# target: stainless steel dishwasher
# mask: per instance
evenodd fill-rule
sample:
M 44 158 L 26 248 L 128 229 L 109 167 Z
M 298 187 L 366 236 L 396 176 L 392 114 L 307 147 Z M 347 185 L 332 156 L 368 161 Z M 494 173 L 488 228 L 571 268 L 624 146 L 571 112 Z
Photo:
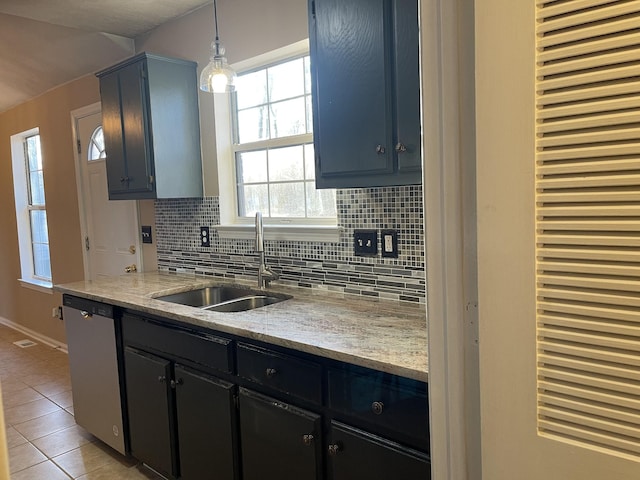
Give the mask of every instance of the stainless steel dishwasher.
M 63 315 L 66 332 L 72 388 L 74 414 L 76 423 L 119 452 L 125 455 L 125 444 L 121 398 L 121 385 L 119 379 L 114 316 L 112 306 L 89 300 L 68 295 L 63 295 Z

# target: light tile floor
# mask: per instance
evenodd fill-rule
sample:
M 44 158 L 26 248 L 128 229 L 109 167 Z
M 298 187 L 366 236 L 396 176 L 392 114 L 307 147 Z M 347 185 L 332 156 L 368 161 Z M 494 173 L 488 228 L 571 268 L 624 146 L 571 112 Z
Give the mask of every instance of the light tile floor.
M 29 338 L 23 334 L 0 324 L 0 384 L 2 388 L 11 480 L 60 480 L 79 479 L 83 480 L 138 479 L 158 479 L 162 478 L 132 459 L 124 457 L 75 424 L 67 354 L 42 344 L 26 348 L 17 347 L 13 342 Z

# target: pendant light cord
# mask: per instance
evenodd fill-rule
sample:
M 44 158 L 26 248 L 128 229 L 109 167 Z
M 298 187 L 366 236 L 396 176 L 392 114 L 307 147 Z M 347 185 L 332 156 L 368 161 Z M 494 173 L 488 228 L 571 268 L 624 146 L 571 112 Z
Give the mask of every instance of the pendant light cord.
M 215 40 L 219 42 L 218 29 L 217 11 L 217 7 L 216 0 L 213 1 L 214 10 L 214 14 L 215 32 Z

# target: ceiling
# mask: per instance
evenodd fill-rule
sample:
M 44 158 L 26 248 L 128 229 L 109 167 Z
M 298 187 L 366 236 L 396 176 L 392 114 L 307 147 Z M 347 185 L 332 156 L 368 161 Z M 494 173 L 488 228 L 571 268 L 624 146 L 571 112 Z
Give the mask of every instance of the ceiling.
M 0 112 L 33 98 L 59 85 L 104 68 L 134 53 L 134 38 L 174 18 L 179 17 L 208 3 L 213 0 L 0 0 L 0 94 Z

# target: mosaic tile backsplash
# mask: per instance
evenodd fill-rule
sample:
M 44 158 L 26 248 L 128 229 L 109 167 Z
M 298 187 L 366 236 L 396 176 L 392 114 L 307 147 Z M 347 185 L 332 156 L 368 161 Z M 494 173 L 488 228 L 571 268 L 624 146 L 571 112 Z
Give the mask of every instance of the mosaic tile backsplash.
M 281 275 L 277 283 L 368 296 L 425 303 L 425 271 L 422 186 L 412 186 L 348 189 L 339 189 L 336 194 L 338 218 L 338 225 L 341 229 L 340 240 L 336 243 L 288 241 L 265 241 L 266 263 Z M 220 224 L 219 197 L 206 197 L 197 199 L 164 199 L 155 201 L 158 266 L 160 270 L 192 273 L 233 279 L 237 278 L 256 279 L 257 257 L 253 240 L 238 240 L 220 239 L 214 227 Z M 377 229 L 380 237 L 380 229 L 398 229 L 399 258 L 365 257 L 355 256 L 353 252 L 353 229 Z M 211 247 L 201 247 L 199 240 L 200 226 L 210 226 Z

